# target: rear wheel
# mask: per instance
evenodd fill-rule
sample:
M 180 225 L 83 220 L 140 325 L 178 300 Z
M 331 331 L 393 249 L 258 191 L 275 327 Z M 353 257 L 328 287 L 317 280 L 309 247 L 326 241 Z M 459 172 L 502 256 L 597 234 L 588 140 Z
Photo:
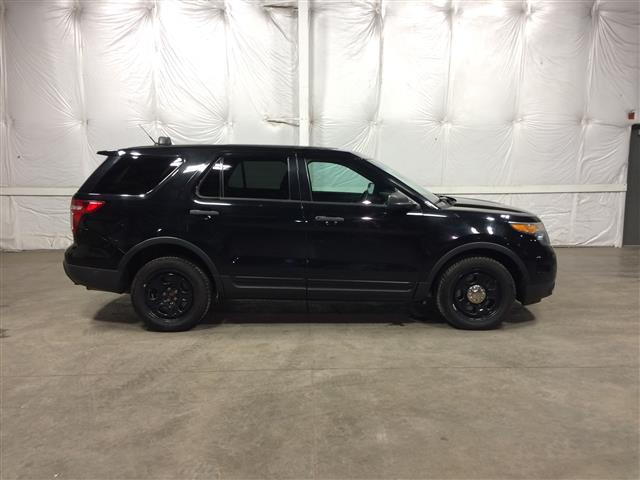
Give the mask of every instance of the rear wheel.
M 460 260 L 448 268 L 440 279 L 437 291 L 437 302 L 438 308 L 449 324 L 458 328 L 474 330 L 490 329 L 498 327 L 509 313 L 515 299 L 515 286 L 513 278 L 507 269 L 500 263 L 493 259 L 485 257 L 471 257 Z
M 162 257 L 150 261 L 139 270 L 132 283 L 131 298 L 135 310 L 149 328 L 161 331 L 180 331 L 189 329 L 196 325 L 208 312 L 211 301 L 211 282 L 202 269 L 194 263 L 179 257 Z

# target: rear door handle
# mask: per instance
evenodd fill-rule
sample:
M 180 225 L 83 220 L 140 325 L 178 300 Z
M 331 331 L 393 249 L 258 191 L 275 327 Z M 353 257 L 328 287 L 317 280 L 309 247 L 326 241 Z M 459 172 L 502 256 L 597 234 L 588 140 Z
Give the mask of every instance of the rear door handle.
M 316 215 L 315 220 L 321 222 L 343 222 L 345 218 L 341 217 L 323 216 L 317 216 Z
M 188 212 L 192 215 L 211 216 L 216 216 L 220 214 L 220 212 L 216 210 L 201 210 L 193 209 Z

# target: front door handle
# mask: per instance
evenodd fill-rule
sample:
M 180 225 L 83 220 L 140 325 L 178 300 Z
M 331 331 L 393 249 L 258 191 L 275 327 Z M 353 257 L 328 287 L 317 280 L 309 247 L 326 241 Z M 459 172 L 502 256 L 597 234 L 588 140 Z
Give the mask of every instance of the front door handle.
M 220 212 L 216 210 L 201 210 L 193 209 L 188 212 L 192 215 L 211 216 L 216 216 L 220 214 Z
M 341 217 L 323 216 L 317 216 L 316 215 L 315 220 L 321 222 L 343 222 L 345 218 Z

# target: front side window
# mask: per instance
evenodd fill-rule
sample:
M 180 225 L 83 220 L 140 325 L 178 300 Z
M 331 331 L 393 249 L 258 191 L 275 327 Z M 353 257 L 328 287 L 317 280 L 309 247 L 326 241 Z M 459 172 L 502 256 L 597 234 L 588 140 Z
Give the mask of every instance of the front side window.
M 367 158 L 362 158 L 365 160 L 384 171 L 390 174 L 413 190 L 421 195 L 431 203 L 435 205 L 442 201 L 438 196 L 428 190 L 417 182 L 396 171 L 390 167 L 375 160 Z
M 388 196 L 393 190 L 389 185 L 366 176 L 340 163 L 328 161 L 318 161 L 312 160 L 307 162 L 308 175 L 311 189 L 312 200 L 319 202 L 354 203 L 371 204 L 384 204 Z
M 255 159 L 230 156 L 226 156 L 221 164 L 221 169 L 223 173 L 223 196 L 233 198 L 280 199 L 290 199 L 290 193 L 288 163 L 287 159 Z
M 144 194 L 152 190 L 182 164 L 182 159 L 177 157 L 144 155 L 121 155 L 96 184 L 93 193 L 108 194 L 118 194 L 139 195 Z

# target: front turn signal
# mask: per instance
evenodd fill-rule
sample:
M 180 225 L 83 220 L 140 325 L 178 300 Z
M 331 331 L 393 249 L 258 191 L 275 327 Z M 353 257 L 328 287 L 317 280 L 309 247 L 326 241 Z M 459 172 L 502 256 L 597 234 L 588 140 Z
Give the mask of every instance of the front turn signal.
M 539 231 L 541 224 L 537 223 L 510 223 L 511 227 L 515 230 L 524 233 L 535 235 Z
M 535 236 L 536 239 L 543 244 L 548 245 L 550 244 L 549 238 L 543 223 L 539 222 L 540 223 L 510 223 L 511 227 L 515 230 L 519 232 L 529 234 Z

